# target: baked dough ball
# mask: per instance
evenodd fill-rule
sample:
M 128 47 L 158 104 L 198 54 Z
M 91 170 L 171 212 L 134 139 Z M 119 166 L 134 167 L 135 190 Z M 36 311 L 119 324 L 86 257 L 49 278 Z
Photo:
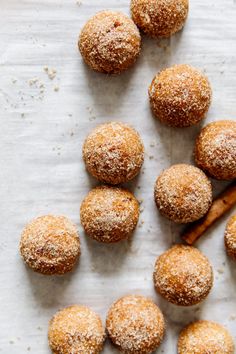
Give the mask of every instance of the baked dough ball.
M 177 164 L 163 171 L 156 181 L 154 195 L 156 204 L 162 215 L 177 223 L 187 223 L 195 221 L 199 219 L 205 215 L 209 209 L 212 203 L 212 190 L 211 183 L 203 172 L 199 169 L 193 166 L 184 164 Z
M 103 11 L 98 13 L 89 20 L 82 29 L 79 40 L 79 48 L 84 61 L 94 70 L 105 73 L 119 73 L 127 69 L 134 64 L 140 52 L 141 46 L 141 37 L 138 29 L 132 20 L 122 13 L 113 11 Z
M 226 227 L 225 234 L 225 244 L 226 250 L 229 256 L 236 261 L 236 214 L 229 219 L 229 220 Z
M 205 171 L 212 177 L 221 180 L 230 180 L 236 178 L 236 121 L 224 120 L 226 121 L 217 121 L 209 124 L 203 128 L 199 136 L 196 141 L 195 152 L 195 159 L 196 163 L 199 167 Z
M 105 332 L 100 317 L 93 311 L 89 308 L 84 306 L 75 305 L 66 308 L 56 313 L 49 323 L 49 329 L 48 333 L 49 345 L 54 354 L 98 354 L 102 352 L 105 336 Z
M 123 297 L 114 303 L 109 310 L 106 322 L 106 327 L 110 338 L 113 343 L 122 353 L 129 354 L 149 354 L 158 348 L 163 338 L 165 327 L 163 315 L 159 308 L 148 298 L 141 296 L 131 295 Z
M 96 178 L 102 182 L 115 185 L 126 182 L 132 179 L 140 172 L 144 159 L 144 146 L 138 133 L 131 127 L 122 123 L 116 122 L 111 122 L 99 126 L 90 133 L 85 142 L 83 148 L 83 157 L 88 171 Z
M 213 283 L 213 273 L 212 268 L 207 258 L 197 249 L 191 246 L 179 245 L 175 245 L 160 256 L 156 262 L 153 278 L 156 291 L 168 301 L 174 304 L 184 306 L 189 306 L 197 304 L 204 300 L 211 290 Z
M 26 226 L 23 231 L 20 242 L 20 252 L 26 264 L 33 270 L 40 273 L 48 275 L 57 274 L 63 274 L 72 270 L 78 260 L 80 253 L 80 239 L 75 225 L 67 218 L 63 216 L 45 215 L 47 216 L 42 216 L 35 219 Z
M 99 187 L 92 189 L 81 204 L 80 213 L 81 222 L 87 234 L 94 239 L 100 242 L 109 243 L 117 242 L 128 238 L 134 230 L 137 224 L 139 216 L 139 203 L 132 193 L 127 190 L 121 188 L 109 186 L 99 186 Z
M 155 37 L 169 37 L 175 33 L 182 29 L 186 20 L 188 13 L 189 8 L 189 4 L 188 0 L 131 0 L 131 9 L 132 17 L 134 21 L 141 30 L 148 35 Z
M 193 323 L 184 328 L 180 334 L 178 342 L 178 354 L 234 354 L 234 345 L 233 340 L 229 332 L 220 324 L 209 321 L 205 321 L 201 320 Z
M 154 114 L 161 122 L 173 127 L 186 127 L 194 125 L 204 119 L 210 106 L 212 93 L 209 81 L 205 75 L 198 70 L 188 65 L 176 65 L 162 71 L 155 76 L 149 88 L 149 95 L 151 107 Z

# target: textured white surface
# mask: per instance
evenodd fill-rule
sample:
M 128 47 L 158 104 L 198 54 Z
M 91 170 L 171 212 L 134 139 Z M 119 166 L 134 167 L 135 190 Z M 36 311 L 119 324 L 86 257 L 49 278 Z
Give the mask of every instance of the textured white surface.
M 236 119 L 235 89 L 236 83 L 236 2 L 232 0 L 192 0 L 188 22 L 183 32 L 168 40 L 160 41 L 144 38 L 142 54 L 134 68 L 118 77 L 110 77 L 92 72 L 84 65 L 76 47 L 77 37 L 82 26 L 91 15 L 102 9 L 116 9 L 129 13 L 129 0 L 83 0 L 80 6 L 73 0 L 1 0 L 0 63 L 1 78 L 0 85 L 1 138 L 0 143 L 0 188 L 1 202 L 0 207 L 1 229 L 0 248 L 1 312 L 0 331 L 0 352 L 7 354 L 24 354 L 28 352 L 43 354 L 50 352 L 47 346 L 47 327 L 49 318 L 60 308 L 73 303 L 80 303 L 88 305 L 101 314 L 103 319 L 110 304 L 120 296 L 130 293 L 137 293 L 152 296 L 164 312 L 167 322 L 167 333 L 159 352 L 170 354 L 175 353 L 177 334 L 181 327 L 195 318 L 200 318 L 219 321 L 228 327 L 235 336 L 236 330 L 236 265 L 225 257 L 223 245 L 223 232 L 228 215 L 198 243 L 198 247 L 209 257 L 214 267 L 215 279 L 214 288 L 208 298 L 202 305 L 184 309 L 172 306 L 155 294 L 152 282 L 153 265 L 157 256 L 179 239 L 180 229 L 158 215 L 153 200 L 153 186 L 156 178 L 162 169 L 174 163 L 191 161 L 194 139 L 200 130 L 199 126 L 181 130 L 171 129 L 156 122 L 149 111 L 147 89 L 155 73 L 162 68 L 175 63 L 189 63 L 207 71 L 214 91 L 214 98 L 207 120 Z M 137 197 L 143 199 L 140 223 L 131 243 L 123 243 L 112 246 L 100 245 L 85 237 L 79 222 L 79 208 L 83 197 L 95 182 L 86 174 L 81 156 L 82 143 L 87 134 L 95 125 L 110 120 L 118 120 L 129 123 L 138 129 L 145 141 L 146 157 L 143 172 L 131 185 Z M 73 274 L 59 278 L 41 276 L 26 269 L 18 254 L 18 244 L 22 228 L 32 218 L 46 213 L 65 214 L 78 224 L 82 242 L 82 257 L 79 265 Z M 43 69 L 44 65 L 56 69 L 58 73 L 53 81 L 49 79 Z M 37 89 L 40 83 L 30 86 L 28 81 L 36 77 L 46 86 Z M 117 353 L 107 343 L 103 353 Z M 217 191 L 226 184 L 213 182 Z M 54 91 L 55 86 L 59 86 L 59 92 Z

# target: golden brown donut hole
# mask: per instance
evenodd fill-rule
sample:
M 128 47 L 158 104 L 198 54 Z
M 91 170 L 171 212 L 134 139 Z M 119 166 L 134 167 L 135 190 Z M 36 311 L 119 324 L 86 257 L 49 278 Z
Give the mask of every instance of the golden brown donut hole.
M 149 97 L 152 110 L 156 118 L 158 118 L 161 122 L 173 127 L 188 127 L 197 124 L 206 117 L 211 101 L 212 91 L 207 77 L 197 69 L 187 65 L 182 64 L 173 66 L 162 71 L 155 76 L 149 88 Z
M 188 0 L 131 0 L 131 9 L 132 17 L 137 26 L 145 33 L 150 36 L 155 37 L 169 37 L 180 30 L 181 30 L 185 23 L 188 13 L 189 8 L 189 4 Z
M 224 238 L 225 242 L 225 246 L 227 253 L 232 259 L 236 261 L 236 215 L 233 215 L 229 220 L 226 227 Z
M 234 354 L 234 346 L 233 339 L 229 332 L 221 325 L 217 323 L 209 321 L 204 320 L 200 320 L 190 324 L 181 331 L 178 342 L 178 354 L 201 354 L 205 353 L 210 354 Z
M 134 295 L 130 295 L 121 298 L 112 305 L 108 313 L 106 323 L 107 332 L 112 342 L 122 353 L 129 354 L 149 354 L 158 348 L 164 336 L 165 326 L 163 314 L 154 302 L 146 297 Z
M 154 195 L 156 204 L 161 214 L 171 220 L 177 223 L 187 223 L 195 221 L 204 216 L 210 208 L 212 201 L 212 190 L 211 183 L 203 172 L 199 169 L 193 166 L 185 164 L 177 164 L 163 171 L 156 181 Z
M 30 222 L 24 229 L 21 236 L 20 245 L 20 252 L 25 263 L 33 270 L 46 275 L 59 274 L 64 274 L 72 270 L 76 263 L 80 255 L 80 241 L 76 226 L 67 218 L 63 216 L 48 215 L 37 218 Z
M 212 288 L 213 282 L 213 273 L 212 268 L 208 260 L 200 251 L 193 247 L 182 245 L 175 245 L 158 257 L 156 262 L 153 276 L 155 289 L 161 295 L 168 301 L 176 305 L 187 306 L 198 304 L 206 298 Z
M 137 224 L 139 216 L 139 203 L 132 193 L 125 189 L 119 187 L 107 186 L 99 186 L 90 191 L 81 204 L 80 213 L 81 223 L 83 226 L 87 235 L 100 242 L 108 243 L 112 243 L 127 239 L 133 232 Z
M 54 354 L 70 354 L 74 353 L 83 354 L 100 354 L 102 351 L 105 338 L 105 332 L 100 317 L 91 309 L 85 306 L 77 305 L 73 305 L 58 312 L 54 315 L 49 324 L 48 337 L 50 348 Z
M 83 158 L 88 171 L 93 176 L 102 182 L 105 183 L 114 185 L 127 182 L 131 180 L 140 172 L 144 159 L 144 147 L 141 139 L 138 133 L 131 127 L 125 124 L 117 122 L 110 122 L 96 127 L 88 136 L 83 146 Z
M 196 141 L 195 150 L 195 158 L 196 164 L 208 174 L 212 177 L 221 180 L 230 180 L 236 178 L 236 121 L 225 120 L 223 121 L 218 121 L 210 123 L 203 128 L 198 137 Z
M 98 13 L 89 20 L 82 29 L 79 40 L 79 49 L 84 60 L 93 70 L 105 73 L 120 73 L 133 65 L 139 55 L 141 47 L 141 39 L 138 28 L 130 18 L 120 12 L 110 11 L 103 11 Z

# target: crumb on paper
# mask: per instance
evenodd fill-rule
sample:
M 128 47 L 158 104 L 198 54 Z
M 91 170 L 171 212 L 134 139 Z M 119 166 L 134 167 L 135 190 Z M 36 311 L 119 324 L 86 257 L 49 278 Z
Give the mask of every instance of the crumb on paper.
M 141 228 L 144 224 L 145 223 L 144 220 L 141 220 L 138 227 Z
M 54 91 L 57 92 L 58 92 L 60 88 L 59 87 L 57 84 L 54 88 Z
M 36 84 L 37 82 L 38 84 L 39 78 L 35 77 L 33 78 L 28 80 L 29 85 L 31 86 Z
M 48 66 L 44 66 L 43 70 L 44 70 L 50 80 L 52 80 L 56 77 L 57 71 L 55 68 L 49 68 Z
M 14 344 L 14 341 L 12 340 L 9 341 L 10 344 Z
M 30 351 L 31 349 L 31 347 L 27 347 L 27 351 Z
M 82 1 L 81 0 L 77 0 L 76 3 L 79 7 L 80 6 L 82 5 Z
M 91 115 L 93 111 L 93 109 L 92 108 L 88 106 L 87 108 L 86 106 L 86 108 Z
M 221 268 L 217 269 L 217 271 L 219 274 L 223 274 L 224 272 L 225 271 Z
M 236 315 L 232 315 L 229 317 L 230 321 L 235 321 L 236 317 Z
M 11 80 L 14 85 L 17 81 L 17 79 L 13 78 L 11 79 L 13 80 Z
M 153 154 L 152 156 L 151 154 L 149 157 L 150 160 L 153 160 L 154 158 Z
M 33 87 L 39 90 L 38 94 L 36 96 L 32 95 L 29 96 L 33 99 L 36 99 L 43 100 L 44 96 L 43 94 L 44 94 L 45 87 L 43 82 L 37 77 L 35 77 L 33 78 L 28 80 L 28 83 L 30 87 Z M 22 102 L 24 100 L 23 95 L 21 98 Z M 23 94 L 21 91 L 19 93 L 20 95 Z

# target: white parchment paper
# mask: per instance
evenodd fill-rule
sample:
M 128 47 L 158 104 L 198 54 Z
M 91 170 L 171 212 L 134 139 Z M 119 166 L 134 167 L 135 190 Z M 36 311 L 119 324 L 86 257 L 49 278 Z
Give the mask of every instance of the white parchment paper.
M 206 122 L 222 119 L 236 119 L 236 2 L 232 0 L 191 0 L 190 14 L 185 30 L 168 40 L 158 41 L 144 37 L 142 53 L 135 67 L 118 77 L 110 77 L 92 72 L 83 63 L 77 49 L 77 37 L 85 21 L 96 12 L 103 9 L 117 9 L 129 14 L 129 0 L 82 0 L 81 4 L 75 0 L 0 0 L 0 113 L 1 117 L 0 162 L 0 223 L 1 227 L 0 244 L 0 317 L 0 352 L 7 354 L 43 354 L 50 353 L 47 344 L 47 328 L 49 319 L 59 308 L 76 303 L 86 304 L 102 315 L 103 321 L 111 303 L 124 294 L 135 293 L 151 296 L 164 312 L 167 323 L 166 337 L 158 352 L 169 354 L 176 353 L 176 342 L 179 330 L 190 321 L 200 318 L 218 321 L 225 325 L 235 337 L 236 331 L 236 265 L 226 257 L 223 245 L 223 234 L 226 221 L 229 215 L 223 218 L 197 245 L 209 258 L 214 267 L 215 281 L 213 289 L 207 300 L 200 305 L 190 308 L 176 308 L 154 293 L 152 279 L 153 267 L 156 257 L 175 242 L 180 242 L 181 227 L 172 224 L 159 215 L 153 202 L 153 186 L 156 178 L 162 169 L 179 162 L 191 163 L 194 140 L 200 130 L 200 126 L 179 130 L 166 127 L 157 122 L 150 113 L 147 94 L 147 88 L 156 72 L 162 68 L 177 63 L 188 63 L 205 70 L 211 81 L 214 93 L 214 99 Z M 131 124 L 139 131 L 145 143 L 146 157 L 142 173 L 130 185 L 136 196 L 143 200 L 139 226 L 132 241 L 110 246 L 102 245 L 86 238 L 80 225 L 79 214 L 80 203 L 91 187 L 98 183 L 86 174 L 81 155 L 81 147 L 86 136 L 96 124 L 117 120 Z M 19 256 L 18 245 L 21 232 L 25 224 L 33 218 L 46 213 L 64 214 L 69 217 L 78 225 L 82 244 L 82 256 L 78 266 L 72 274 L 62 277 L 46 277 L 35 274 L 26 268 Z M 50 79 L 44 70 L 45 66 L 56 71 L 54 79 Z M 104 350 L 105 354 L 118 352 L 107 343 Z M 226 183 L 214 182 L 215 191 L 222 190 Z

